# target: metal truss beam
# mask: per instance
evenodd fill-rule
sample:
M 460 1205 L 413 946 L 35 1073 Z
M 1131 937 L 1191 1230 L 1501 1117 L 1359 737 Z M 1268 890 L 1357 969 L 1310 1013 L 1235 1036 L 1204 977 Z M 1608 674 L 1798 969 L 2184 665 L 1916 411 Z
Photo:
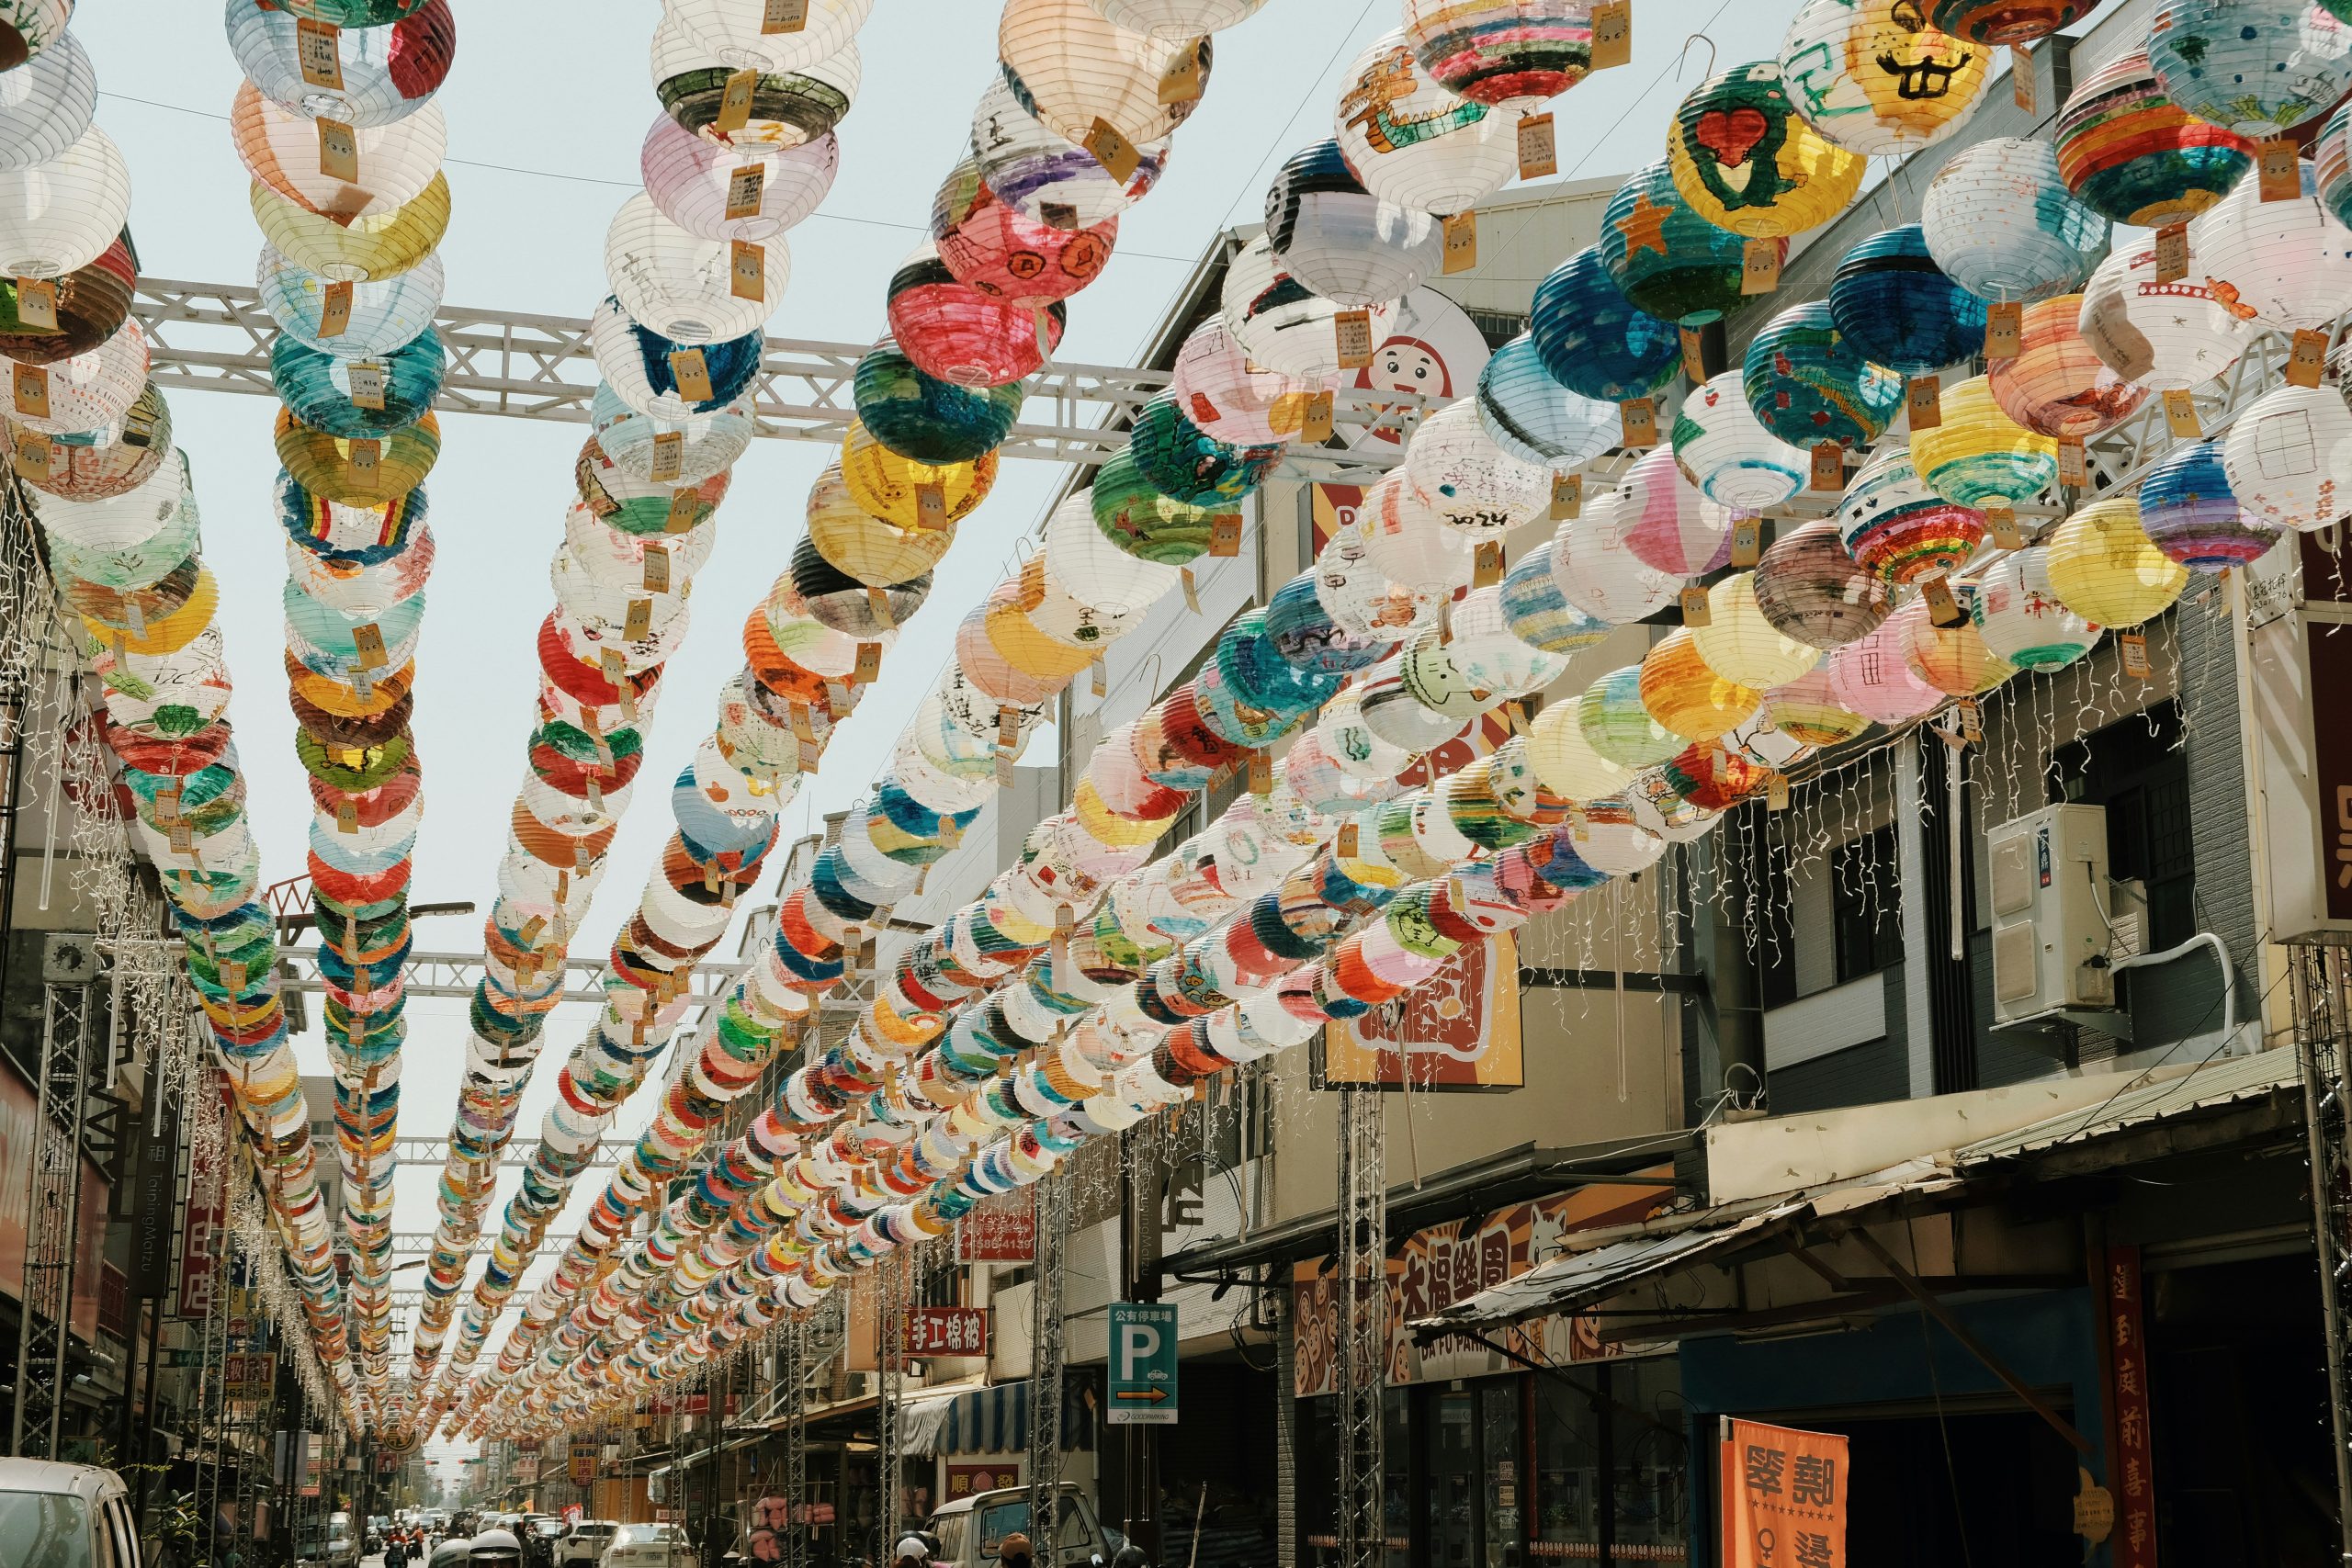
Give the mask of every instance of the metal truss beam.
M 434 323 L 449 356 L 439 411 L 585 424 L 599 379 L 585 319 L 443 306 Z M 150 341 L 152 376 L 164 386 L 277 398 L 269 371 L 269 348 L 278 331 L 251 286 L 141 277 L 133 308 Z M 1029 379 L 1027 400 L 999 456 L 1092 466 L 1127 445 L 1126 424 L 1170 379 L 1165 371 L 1055 362 Z M 854 417 L 853 374 L 868 345 L 770 338 L 753 394 L 762 436 L 840 445 Z M 1360 452 L 1294 446 L 1280 473 L 1287 479 L 1365 483 L 1401 460 L 1402 442 L 1379 442 Z M 1419 420 L 1427 400 L 1415 395 L 1341 390 L 1335 400 L 1334 424 L 1342 436 L 1383 426 L 1407 430 Z
M 413 952 L 403 966 L 403 984 L 409 997 L 470 998 L 484 976 L 484 954 Z M 568 958 L 563 1001 L 602 1004 L 607 997 L 601 984 L 610 968 L 607 958 L 586 955 Z M 697 964 L 690 979 L 689 1005 L 703 1008 L 718 1003 L 748 967 L 743 963 L 707 962 Z M 310 994 L 324 990 L 315 949 L 281 949 L 281 989 Z
M 395 1231 L 389 1235 L 390 1252 L 396 1257 L 421 1258 L 432 1252 L 435 1232 L 429 1231 Z M 544 1237 L 535 1257 L 555 1258 L 576 1238 L 576 1233 L 550 1233 Z M 404 1292 L 395 1291 L 396 1298 Z
M 444 1169 L 449 1154 L 449 1141 L 445 1138 L 400 1138 L 395 1141 L 391 1164 L 396 1168 L 413 1167 Z M 588 1168 L 612 1168 L 617 1166 L 630 1141 L 602 1143 L 591 1156 Z M 531 1163 L 526 1156 L 508 1154 L 492 1162 L 468 1162 L 472 1169 L 524 1169 Z
M 32 1162 L 16 1361 L 17 1379 L 9 1453 L 29 1459 L 58 1459 L 68 1384 L 70 1322 L 82 1181 L 84 1131 L 96 1068 L 107 1060 L 96 1018 L 96 988 L 90 981 L 90 940 L 52 936 L 44 958 L 44 995 L 36 1138 Z

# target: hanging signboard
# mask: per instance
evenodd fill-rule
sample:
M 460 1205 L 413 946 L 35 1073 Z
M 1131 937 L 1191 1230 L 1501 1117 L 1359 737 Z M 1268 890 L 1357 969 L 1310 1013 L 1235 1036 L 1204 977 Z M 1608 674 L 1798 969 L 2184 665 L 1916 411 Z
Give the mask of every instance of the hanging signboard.
M 2110 1457 L 2107 1489 L 2113 1496 L 2114 1524 L 2109 1542 L 2114 1568 L 2157 1568 L 2150 1422 L 2151 1407 L 2143 1315 L 2139 1248 L 2109 1246 L 2104 1255 L 2099 1304 L 2104 1320 L 2110 1433 Z
M 910 1356 L 984 1356 L 989 1353 L 989 1324 L 988 1309 L 967 1307 L 916 1307 L 910 1309 L 905 1324 L 904 1350 Z
M 957 1262 L 961 1265 L 982 1263 L 1033 1263 L 1035 1254 L 1035 1188 L 982 1201 L 958 1222 L 956 1232 Z
M 1720 1446 L 1721 1478 L 1722 1562 L 1724 1568 L 1849 1568 L 1846 1542 L 1849 1440 L 1845 1436 L 1792 1429 L 1724 1417 Z
M 216 1252 L 223 1238 L 226 1216 L 220 1146 L 198 1140 L 192 1150 L 181 1241 L 176 1316 L 199 1320 L 209 1316 L 213 1303 Z
M 1508 1089 L 1524 1085 L 1516 940 L 1507 931 L 1486 942 L 1466 944 L 1431 982 L 1351 1019 L 1327 1023 L 1321 1037 L 1321 1086 L 1359 1085 L 1402 1089 Z
M 574 1438 L 571 1445 L 569 1460 L 570 1479 L 575 1485 L 585 1486 L 594 1483 L 600 1450 L 598 1442 L 593 1438 Z
M 1174 1304 L 1116 1303 L 1109 1303 L 1109 1336 L 1108 1425 L 1175 1425 L 1178 1421 L 1178 1309 Z
M 141 1120 L 142 1137 L 133 1190 L 135 1210 L 130 1277 L 132 1292 L 142 1301 L 158 1300 L 169 1293 L 172 1284 L 173 1219 L 177 1183 L 180 1127 L 180 1100 L 165 1096 L 157 1116 Z

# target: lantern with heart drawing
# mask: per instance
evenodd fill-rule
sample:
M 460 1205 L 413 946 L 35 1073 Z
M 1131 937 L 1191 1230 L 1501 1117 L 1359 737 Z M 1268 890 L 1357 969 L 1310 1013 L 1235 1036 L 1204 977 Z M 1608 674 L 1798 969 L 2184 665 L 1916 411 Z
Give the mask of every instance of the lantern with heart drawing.
M 1676 187 L 1700 217 L 1750 239 L 1785 237 L 1822 225 L 1841 211 L 1859 188 L 1867 161 L 1822 136 L 1799 115 L 1788 94 L 1778 62 L 1760 60 L 1719 74 L 1701 85 L 1682 102 L 1669 129 L 1669 162 Z

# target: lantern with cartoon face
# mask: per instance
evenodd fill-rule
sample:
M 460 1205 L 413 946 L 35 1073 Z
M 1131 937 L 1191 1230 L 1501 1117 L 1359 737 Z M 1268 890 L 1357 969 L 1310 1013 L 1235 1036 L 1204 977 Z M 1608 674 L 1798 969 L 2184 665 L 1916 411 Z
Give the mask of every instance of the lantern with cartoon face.
M 1962 125 L 1984 93 L 1989 73 L 1990 49 L 1952 36 L 1928 21 L 1924 0 L 1809 0 L 1792 20 L 1778 60 L 1789 96 L 1808 123 L 1828 140 L 1860 155 L 1905 154 L 1944 139 Z

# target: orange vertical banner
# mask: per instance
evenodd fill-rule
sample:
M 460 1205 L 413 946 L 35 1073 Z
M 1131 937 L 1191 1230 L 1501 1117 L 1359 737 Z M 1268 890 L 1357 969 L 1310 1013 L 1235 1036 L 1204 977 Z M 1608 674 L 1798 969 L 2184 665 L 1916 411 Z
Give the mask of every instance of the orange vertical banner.
M 2104 1251 L 2101 1291 L 2107 1353 L 2112 1450 L 2107 1487 L 2114 1495 L 2115 1527 L 2110 1542 L 2115 1568 L 2157 1568 L 2150 1421 L 2151 1406 L 2143 1311 L 2139 1247 L 2113 1246 Z
M 1720 1450 L 1724 1568 L 1849 1568 L 1846 1545 L 1849 1475 L 1848 1438 L 1726 1418 Z

